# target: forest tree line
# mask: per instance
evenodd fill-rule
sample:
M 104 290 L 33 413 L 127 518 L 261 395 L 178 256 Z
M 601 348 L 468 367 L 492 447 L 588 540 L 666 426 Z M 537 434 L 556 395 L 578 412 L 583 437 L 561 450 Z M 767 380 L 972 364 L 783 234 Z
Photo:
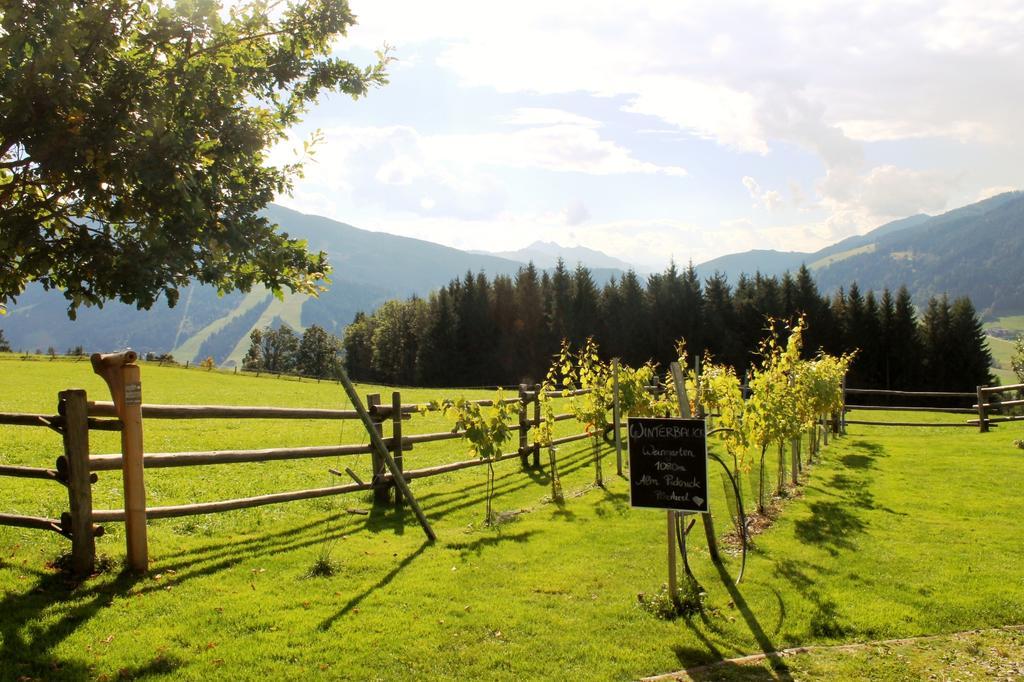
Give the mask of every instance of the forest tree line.
M 856 283 L 829 296 L 820 294 L 807 267 L 781 276 L 741 276 L 733 287 L 720 273 L 701 281 L 692 265 L 681 270 L 674 264 L 644 281 L 631 270 L 599 288 L 588 269 L 580 265 L 571 271 L 561 262 L 549 273 L 528 264 L 514 276 L 469 273 L 423 298 L 388 301 L 371 314 L 358 313 L 346 330 L 343 342 L 345 367 L 353 379 L 399 385 L 476 386 L 541 381 L 564 337 L 577 347 L 593 336 L 605 357 L 617 357 L 635 367 L 650 359 L 664 366 L 674 358 L 674 341 L 685 338 L 691 358 L 710 352 L 716 361 L 731 365 L 742 374 L 754 360 L 750 350 L 764 337 L 769 318 L 789 321 L 804 314 L 807 324 L 803 345 L 808 354 L 858 352 L 848 375 L 850 386 L 910 390 L 966 390 L 992 381 L 989 371 L 991 359 L 980 320 L 969 298 L 933 297 L 919 313 L 905 287 L 896 292 L 862 293 Z

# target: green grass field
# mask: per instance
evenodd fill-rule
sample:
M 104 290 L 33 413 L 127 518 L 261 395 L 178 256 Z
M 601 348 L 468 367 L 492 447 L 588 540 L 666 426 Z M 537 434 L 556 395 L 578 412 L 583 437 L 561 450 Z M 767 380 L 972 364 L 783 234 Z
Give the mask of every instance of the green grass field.
M 665 579 L 665 522 L 663 512 L 630 509 L 626 481 L 615 474 L 614 452 L 605 451 L 606 489 L 594 487 L 590 443 L 576 442 L 558 451 L 566 502 L 552 504 L 547 470 L 522 470 L 517 459 L 497 464 L 495 508 L 506 520 L 496 527 L 484 527 L 484 468 L 414 481 L 413 488 L 440 539 L 429 545 L 409 510 L 373 509 L 363 494 L 149 523 L 151 571 L 142 578 L 119 573 L 124 528 L 111 523 L 97 545 L 112 567 L 79 586 L 69 585 L 50 564 L 69 544 L 55 534 L 0 527 L 0 679 L 295 679 L 318 675 L 341 679 L 633 679 L 790 647 L 845 644 L 938 635 L 962 632 L 1024 623 L 1024 574 L 1020 573 L 1019 492 L 1024 484 L 1024 452 L 1012 445 L 1024 427 L 1006 424 L 985 435 L 968 429 L 851 426 L 807 472 L 806 484 L 782 503 L 782 515 L 757 541 L 739 588 L 712 566 L 699 529 L 691 535 L 690 563 L 707 596 L 701 613 L 673 621 L 660 620 L 638 606 L 637 594 L 656 592 Z M 921 670 L 952 671 L 1020 660 L 1020 637 L 989 632 L 949 645 L 868 646 L 854 651 L 830 649 L 693 673 L 693 679 L 842 678 L 867 670 L 875 679 L 917 679 Z M 350 466 L 367 477 L 369 455 L 334 459 L 155 470 L 146 472 L 149 505 L 220 499 L 339 483 L 326 468 Z M 142 365 L 145 402 L 344 407 L 339 385 Z M 366 442 L 355 422 L 146 421 L 147 451 L 164 451 Z M 0 355 L 0 411 L 53 412 L 61 388 L 84 387 L 92 399 L 106 399 L 105 390 L 86 362 L 26 360 Z M 0 478 L 0 511 L 52 516 L 67 508 L 66 492 L 54 483 Z M 50 466 L 60 451 L 59 436 L 44 429 L 0 427 L 0 463 Z M 420 445 L 406 455 L 408 469 L 466 457 L 464 445 L 452 441 Z M 96 508 L 120 507 L 120 476 L 103 472 L 95 488 Z M 406 423 L 406 434 L 448 429 L 439 415 L 416 416 Z M 117 452 L 116 434 L 92 434 L 92 452 Z M 419 402 L 452 392 L 403 390 L 403 401 Z M 915 420 L 963 421 L 964 416 L 914 415 Z M 333 576 L 309 576 L 326 559 L 334 568 Z M 872 418 L 906 421 L 907 414 L 870 413 Z M 720 534 L 728 531 L 728 514 L 714 516 Z M 725 507 L 721 494 L 710 501 L 716 511 Z M 739 561 L 730 556 L 727 571 L 734 574 Z M 580 428 L 566 421 L 564 434 Z
M 1014 315 L 1001 317 L 986 323 L 982 326 L 987 329 L 998 328 L 1024 333 L 1024 315 Z
M 1009 341 L 995 337 L 989 336 L 987 338 L 995 367 L 993 371 L 1000 380 L 1001 384 L 1013 384 L 1018 382 L 1018 379 L 1011 368 L 1011 359 L 1014 353 L 1014 344 Z

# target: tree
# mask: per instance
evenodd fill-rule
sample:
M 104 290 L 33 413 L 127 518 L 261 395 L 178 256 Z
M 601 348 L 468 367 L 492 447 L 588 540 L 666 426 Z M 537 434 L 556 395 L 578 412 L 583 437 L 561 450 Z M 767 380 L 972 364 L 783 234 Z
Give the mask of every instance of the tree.
M 261 353 L 263 361 L 263 368 L 269 372 L 286 373 L 291 371 L 295 368 L 299 339 L 290 326 L 282 322 L 276 330 L 269 327 L 262 329 L 261 348 Z
M 951 370 L 950 386 L 960 390 L 968 389 L 980 385 L 988 385 L 995 382 L 990 370 L 992 359 L 985 331 L 972 303 L 968 297 L 959 297 L 953 302 L 950 313 L 950 335 L 953 341 L 950 355 L 945 359 Z
M 340 340 L 315 323 L 305 330 L 299 343 L 297 354 L 297 367 L 300 374 L 320 378 L 333 378 L 339 375 L 341 344 Z
M 264 362 L 262 346 L 263 344 L 263 332 L 259 329 L 253 329 L 250 333 L 250 346 L 245 355 L 242 362 L 243 369 L 257 371 L 264 368 Z
M 2 329 L 0 329 L 0 352 L 11 352 L 11 347 L 9 342 L 6 338 Z
M 360 311 L 355 316 L 352 323 L 346 326 L 343 341 L 344 361 L 347 372 L 354 379 L 366 381 L 374 379 L 371 364 L 373 352 L 372 341 L 376 319 Z
M 267 153 L 325 89 L 362 97 L 372 86 L 386 83 L 386 53 L 365 69 L 331 55 L 336 41 L 355 21 L 345 0 L 300 0 L 272 14 L 266 2 L 251 2 L 224 14 L 217 0 L 197 0 L 169 6 L 166 0 L 90 2 L 84 0 L 0 1 L 0 227 L 0 305 L 15 300 L 32 281 L 63 290 L 72 319 L 78 307 L 115 299 L 149 309 L 162 293 L 173 307 L 180 287 L 194 280 L 228 291 L 262 284 L 279 294 L 284 288 L 314 294 L 328 269 L 324 253 L 308 254 L 305 243 L 280 232 L 257 212 L 277 194 L 288 191 L 302 164 L 269 165 Z

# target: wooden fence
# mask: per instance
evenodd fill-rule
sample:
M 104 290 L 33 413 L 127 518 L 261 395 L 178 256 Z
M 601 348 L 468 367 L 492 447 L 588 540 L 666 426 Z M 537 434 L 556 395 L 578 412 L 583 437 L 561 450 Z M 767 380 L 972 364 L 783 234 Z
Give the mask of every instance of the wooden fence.
M 905 391 L 870 389 L 844 388 L 844 405 L 843 424 L 855 424 L 884 426 L 959 427 L 978 427 L 980 432 L 987 432 L 990 425 L 1004 422 L 1024 420 L 1024 415 L 1005 414 L 1006 409 L 1024 405 L 1024 400 L 1018 399 L 1002 400 L 1001 396 L 1006 393 L 1019 393 L 1024 390 L 1024 383 L 1004 386 L 978 386 L 975 392 Z M 845 414 L 856 410 L 871 411 L 922 412 L 977 415 L 977 418 L 959 422 L 909 422 L 858 420 L 847 419 Z M 903 399 L 921 398 L 926 399 L 940 399 L 965 402 L 976 400 L 970 407 L 945 407 L 930 405 L 866 405 L 850 403 L 848 399 L 849 395 L 868 395 L 892 397 Z M 995 412 L 999 416 L 990 416 Z
M 53 469 L 0 465 L 0 476 L 52 480 L 68 487 L 69 509 L 58 520 L 11 513 L 0 514 L 0 525 L 57 531 L 72 541 L 72 572 L 85 577 L 92 572 L 95 559 L 95 538 L 104 532 L 100 523 L 130 522 L 129 504 L 125 509 L 93 509 L 91 488 L 99 472 L 127 470 L 127 448 L 116 454 L 91 454 L 88 439 L 90 430 L 122 430 L 119 407 L 113 402 L 90 402 L 82 389 L 61 392 L 57 415 L 23 414 L 0 414 L 0 424 L 53 429 L 63 435 L 64 452 Z M 350 468 L 328 470 L 351 481 L 344 484 L 208 502 L 147 507 L 142 490 L 142 534 L 147 520 L 199 515 L 371 490 L 375 504 L 391 503 L 400 506 L 404 503 L 395 476 L 373 444 L 363 444 L 188 452 L 140 452 L 142 470 L 149 469 L 305 459 L 371 454 L 372 476 L 365 482 Z M 463 438 L 462 430 L 407 435 L 403 423 L 414 414 L 436 409 L 434 405 L 402 403 L 401 391 L 393 391 L 389 403 L 383 403 L 380 394 L 367 394 L 365 404 L 374 430 L 405 481 L 487 464 L 483 459 L 454 461 L 429 467 L 406 469 L 406 454 L 418 444 Z M 361 420 L 358 410 L 202 405 L 140 405 L 142 419 L 264 419 Z M 502 402 L 518 405 L 518 423 L 510 427 L 520 435 L 517 449 L 492 461 L 519 458 L 523 466 L 540 466 L 540 447 L 529 438 L 529 430 L 541 424 L 540 385 L 520 385 L 518 395 Z M 591 433 L 579 433 L 554 439 L 555 446 L 592 437 Z M 580 390 L 551 392 L 550 397 L 567 397 L 586 393 Z M 556 414 L 556 422 L 574 419 L 573 413 Z M 474 400 L 480 406 L 494 405 L 493 400 Z M 385 425 L 390 424 L 391 437 L 384 437 Z M 126 482 L 125 499 L 130 499 Z
M 1024 415 L 1005 413 L 1006 408 L 1014 408 L 1024 405 L 1024 399 L 1017 398 L 1008 400 L 1002 400 L 1002 395 L 1011 392 L 1019 396 L 1024 394 L 1024 384 L 988 387 L 979 385 L 976 392 L 976 402 L 973 406 L 978 416 L 976 420 L 970 420 L 968 424 L 978 426 L 980 432 L 987 432 L 990 426 L 998 423 L 1024 420 Z M 991 413 L 995 413 L 1000 416 L 990 416 Z
M 850 403 L 850 396 L 880 396 L 888 399 L 897 398 L 903 401 L 914 399 L 966 400 L 973 398 L 976 394 L 969 392 L 922 391 L 910 391 L 852 388 L 844 386 L 844 402 L 845 408 L 841 417 L 843 425 L 850 424 L 886 426 L 931 427 L 967 427 L 971 424 L 954 422 L 886 421 L 855 419 L 848 419 L 845 414 L 856 411 L 926 412 L 952 414 L 973 414 L 976 410 L 966 407 L 945 407 L 930 405 L 877 405 Z
M 67 487 L 69 510 L 56 519 L 13 513 L 0 513 L 0 525 L 56 531 L 72 541 L 72 571 L 81 576 L 93 572 L 96 538 L 104 533 L 99 523 L 126 522 L 130 561 L 132 554 L 132 518 L 136 523 L 136 550 L 145 559 L 145 520 L 206 514 L 371 490 L 375 504 L 389 504 L 402 505 L 405 481 L 487 464 L 487 459 L 458 460 L 428 467 L 406 469 L 406 454 L 418 444 L 463 438 L 461 430 L 407 435 L 404 424 L 412 415 L 437 408 L 433 405 L 402 403 L 401 391 L 392 391 L 390 403 L 383 403 L 380 394 L 367 394 L 365 403 L 369 421 L 357 410 L 203 405 L 141 405 L 141 390 L 133 353 L 116 355 L 117 364 L 134 371 L 134 384 L 106 373 L 115 402 L 89 401 L 84 390 L 65 390 L 58 395 L 57 414 L 0 414 L 0 424 L 31 428 L 48 428 L 61 434 L 64 453 L 56 459 L 55 469 L 0 464 L 0 476 L 49 480 Z M 342 484 L 217 501 L 146 507 L 142 471 L 148 469 L 351 456 L 371 454 L 371 480 L 364 481 L 350 468 L 328 470 L 351 481 Z M 373 431 L 370 444 L 344 444 L 324 446 L 185 452 L 142 452 L 140 427 L 144 419 L 260 419 L 361 420 Z M 833 419 L 833 430 L 852 424 L 915 426 L 979 426 L 983 432 L 992 424 L 1024 417 L 989 415 L 1003 408 L 1024 405 L 1024 400 L 998 400 L 993 396 L 1024 389 L 1024 385 L 978 388 L 976 393 L 887 391 L 844 387 L 844 395 L 881 395 L 907 397 L 978 398 L 973 408 L 902 407 L 848 404 L 847 410 L 905 410 L 979 414 L 977 419 L 962 423 L 884 422 L 846 419 L 844 414 Z M 519 434 L 518 449 L 496 460 L 519 458 L 523 467 L 540 465 L 540 446 L 531 442 L 529 431 L 541 424 L 540 385 L 519 385 L 518 395 L 502 402 L 518 405 L 518 423 L 510 428 Z M 121 470 L 125 483 L 125 509 L 93 509 L 91 487 L 100 472 Z M 92 454 L 89 447 L 90 430 L 122 431 L 122 453 Z M 591 433 L 578 433 L 555 439 L 555 446 L 592 437 Z M 109 366 L 102 364 L 115 356 L 93 356 L 95 372 L 108 372 Z M 585 394 L 587 390 L 551 391 L 549 397 L 570 397 Z M 558 422 L 576 418 L 571 412 L 554 416 Z M 137 412 L 134 425 L 125 405 Z M 137 447 L 132 448 L 129 431 L 137 436 Z M 493 400 L 475 400 L 481 406 L 493 405 Z M 390 424 L 391 437 L 384 438 L 385 424 Z M 648 389 L 658 393 L 665 389 L 656 385 Z M 129 462 L 135 449 L 138 462 Z M 350 394 L 355 405 L 359 397 Z

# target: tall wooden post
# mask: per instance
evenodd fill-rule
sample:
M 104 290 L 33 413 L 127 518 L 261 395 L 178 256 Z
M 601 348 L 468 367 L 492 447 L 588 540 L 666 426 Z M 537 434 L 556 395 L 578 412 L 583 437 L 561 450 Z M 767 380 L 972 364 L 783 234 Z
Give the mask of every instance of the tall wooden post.
M 392 445 L 393 458 L 397 468 L 400 471 L 404 471 L 403 464 L 402 427 L 403 416 L 401 408 L 401 393 L 395 390 L 392 394 Z M 395 485 L 395 506 L 400 507 L 403 501 L 401 490 Z
M 521 465 L 525 470 L 529 465 L 529 450 L 528 435 L 529 425 L 527 409 L 528 400 L 526 384 L 520 384 L 518 393 L 519 403 L 518 407 L 519 439 L 519 446 L 518 450 L 520 457 Z
M 91 360 L 94 371 L 104 379 L 110 389 L 112 400 L 121 422 L 122 462 L 127 552 L 128 564 L 133 571 L 142 572 L 148 569 L 148 544 L 146 524 L 146 507 L 143 464 L 142 395 L 140 369 L 135 363 L 138 357 L 134 350 L 111 354 L 92 354 Z
M 686 419 L 692 416 L 689 406 L 688 397 L 686 393 L 685 380 L 682 371 L 678 362 L 673 362 L 670 366 L 676 388 L 677 398 L 680 409 L 680 415 Z M 717 546 L 717 540 L 709 507 L 708 513 L 700 514 L 704 529 L 710 557 L 714 563 L 719 564 L 721 560 Z
M 79 389 L 72 389 L 59 393 L 58 413 L 63 417 L 62 434 L 66 461 L 72 547 L 71 566 L 72 573 L 78 577 L 87 577 L 93 572 L 95 561 L 95 535 L 92 523 L 92 507 L 91 476 L 89 470 L 89 438 L 86 391 Z
M 841 383 L 842 397 L 840 408 L 840 431 L 842 435 L 846 435 L 846 410 L 847 392 L 846 377 L 844 373 Z
M 539 428 L 541 423 L 541 406 L 540 395 L 542 388 L 542 384 L 535 384 L 533 388 L 534 393 L 533 406 L 534 404 L 533 419 L 530 425 L 535 428 Z M 539 443 L 533 443 L 533 466 L 540 469 L 540 449 L 541 447 Z M 552 471 L 552 476 L 555 474 Z
M 982 386 L 977 386 L 977 404 L 979 428 L 979 433 L 984 433 L 989 431 L 988 421 L 987 420 L 985 397 Z
M 381 482 L 381 477 L 386 473 L 386 465 L 378 451 L 372 451 L 371 457 L 373 495 L 373 504 L 387 504 L 389 500 L 388 486 Z M 373 421 L 373 428 L 377 436 L 382 439 L 383 435 L 383 428 L 378 409 L 381 403 L 381 394 L 367 394 L 366 399 L 366 408 Z
M 799 475 L 801 468 L 801 435 L 798 433 L 797 437 L 791 440 L 791 481 L 794 486 L 799 484 Z
M 623 464 L 621 434 L 620 424 L 621 420 L 621 412 L 619 390 L 619 359 L 614 357 L 612 366 L 613 378 L 613 414 L 612 418 L 614 442 L 616 451 L 617 465 L 617 472 L 619 476 L 623 476 Z
M 668 556 L 668 574 L 669 594 L 673 604 L 678 604 L 679 600 L 679 592 L 677 572 L 676 525 L 676 511 L 667 511 L 667 534 Z

